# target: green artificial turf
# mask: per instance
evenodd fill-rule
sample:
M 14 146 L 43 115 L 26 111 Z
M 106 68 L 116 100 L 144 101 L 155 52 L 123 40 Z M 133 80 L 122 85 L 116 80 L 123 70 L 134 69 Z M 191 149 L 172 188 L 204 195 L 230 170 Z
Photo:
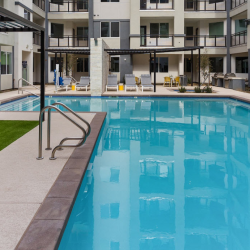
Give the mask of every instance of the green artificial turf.
M 39 124 L 38 121 L 20 121 L 0 120 L 0 151 L 25 134 L 31 130 Z

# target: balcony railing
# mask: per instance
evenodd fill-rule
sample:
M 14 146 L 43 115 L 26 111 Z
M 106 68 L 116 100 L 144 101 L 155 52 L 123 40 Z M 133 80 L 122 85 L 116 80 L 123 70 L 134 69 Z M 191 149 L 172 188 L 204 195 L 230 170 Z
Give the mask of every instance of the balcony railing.
M 243 32 L 234 33 L 236 34 L 231 35 L 231 46 L 236 46 L 240 45 L 247 44 L 247 31 L 241 31 Z
M 37 45 L 41 45 L 41 35 L 38 33 L 33 33 L 33 44 Z
M 33 4 L 34 4 L 40 8 L 40 9 L 45 10 L 45 0 L 33 0 Z
M 140 9 L 143 10 L 165 10 L 174 9 L 174 0 L 168 0 L 167 3 L 160 3 L 159 4 L 160 0 L 155 0 L 155 3 L 150 3 L 149 1 L 145 0 L 140 0 Z
M 186 11 L 226 11 L 226 1 L 218 2 L 216 2 L 216 0 L 203 1 L 195 0 L 185 0 L 184 5 L 185 12 Z
M 231 0 L 231 9 L 233 9 L 245 3 L 247 3 L 247 0 Z
M 198 46 L 211 47 L 226 47 L 226 36 L 205 35 L 200 35 L 196 36 L 186 36 L 185 39 L 185 46 L 188 47 Z
M 56 37 L 50 36 L 49 39 L 49 47 L 88 47 L 88 36 L 70 36 Z
M 49 2 L 49 12 L 88 12 L 88 1 L 84 0 L 74 0 L 68 1 L 54 0 L 53 2 Z
M 143 47 L 172 47 L 174 43 L 173 35 L 152 35 L 148 34 L 146 35 L 142 35 L 134 36 L 132 37 L 136 37 L 140 38 L 140 46 Z

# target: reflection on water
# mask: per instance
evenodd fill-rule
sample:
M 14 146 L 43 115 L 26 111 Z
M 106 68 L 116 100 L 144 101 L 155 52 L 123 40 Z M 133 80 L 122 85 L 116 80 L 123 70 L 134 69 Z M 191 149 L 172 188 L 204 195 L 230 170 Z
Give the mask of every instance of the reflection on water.
M 56 101 L 61 101 L 76 111 L 107 111 L 107 118 L 98 141 L 60 245 L 59 249 L 114 250 L 250 250 L 249 190 L 250 132 L 249 128 L 250 116 L 250 110 L 239 103 L 231 100 L 178 99 L 148 98 L 143 99 L 107 98 L 72 98 L 68 99 L 59 97 L 46 99 L 47 104 Z

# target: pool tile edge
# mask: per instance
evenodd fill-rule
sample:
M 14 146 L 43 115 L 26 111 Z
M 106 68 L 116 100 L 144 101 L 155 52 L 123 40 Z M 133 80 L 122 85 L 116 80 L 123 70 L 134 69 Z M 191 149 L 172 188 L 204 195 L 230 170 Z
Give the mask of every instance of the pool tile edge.
M 38 210 L 29 225 L 16 247 L 15 250 L 31 250 L 40 249 L 53 250 L 58 248 L 62 236 L 72 209 L 80 187 L 81 183 L 86 171 L 93 151 L 107 114 L 106 112 L 97 112 L 91 123 L 91 133 L 82 147 L 75 149 L 67 162 Z M 72 160 L 74 160 L 74 166 L 73 168 L 70 162 Z M 79 154 L 83 154 L 84 158 L 79 158 Z M 59 191 L 67 189 L 66 193 Z M 65 176 L 65 172 L 70 175 Z

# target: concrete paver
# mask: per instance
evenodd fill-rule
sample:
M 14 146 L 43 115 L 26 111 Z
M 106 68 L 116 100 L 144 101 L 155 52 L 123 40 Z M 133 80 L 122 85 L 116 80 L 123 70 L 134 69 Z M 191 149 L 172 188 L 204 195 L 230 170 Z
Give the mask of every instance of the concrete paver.
M 46 121 L 43 126 L 43 160 L 36 160 L 38 153 L 38 126 L 1 151 L 0 152 L 0 212 L 1 216 L 0 221 L 0 250 L 10 250 L 14 249 L 30 222 L 66 163 L 75 148 L 66 148 L 62 151 L 58 151 L 55 155 L 59 158 L 54 161 L 49 160 L 51 152 L 44 150 L 46 146 Z M 82 136 L 82 132 L 71 123 L 59 114 L 53 112 L 52 116 L 51 133 L 51 146 L 55 148 L 63 137 L 78 137 Z M 5 120 L 9 119 L 18 120 L 37 120 L 39 112 L 1 112 L 0 117 Z M 90 123 L 96 113 L 77 113 Z M 74 118 L 72 114 L 67 114 L 71 117 Z M 86 125 L 83 126 L 86 130 Z M 75 141 L 70 143 L 76 143 Z

